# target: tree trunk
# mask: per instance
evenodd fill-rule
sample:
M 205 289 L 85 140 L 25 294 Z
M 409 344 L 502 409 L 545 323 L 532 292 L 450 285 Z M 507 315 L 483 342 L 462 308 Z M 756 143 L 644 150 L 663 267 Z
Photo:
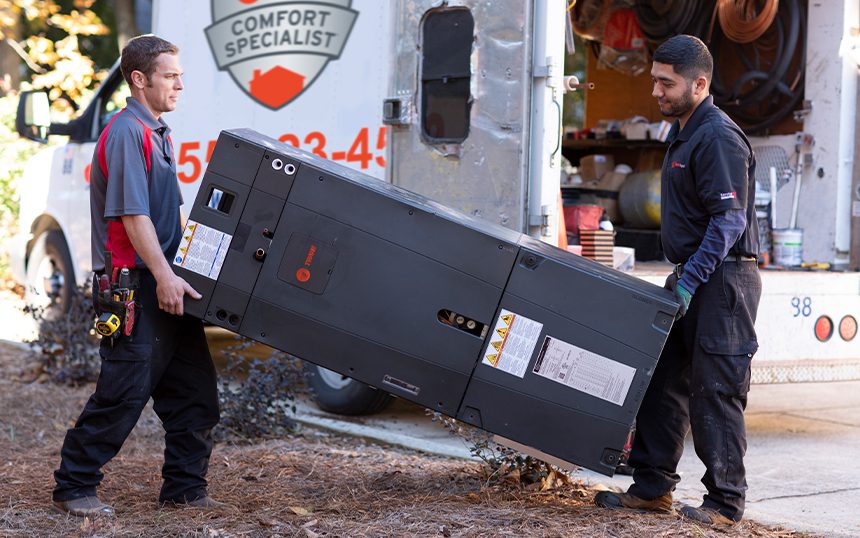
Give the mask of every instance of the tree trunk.
M 20 85 L 21 65 L 21 58 L 17 53 L 5 40 L 12 40 L 19 41 L 21 30 L 20 17 L 11 6 L 0 8 L 0 19 L 9 19 L 15 21 L 13 25 L 3 27 L 1 32 L 4 38 L 0 42 L 0 95 L 4 95 L 11 91 L 17 91 Z
M 113 0 L 116 23 L 118 47 L 120 51 L 131 38 L 136 36 L 139 32 L 137 27 L 135 15 L 135 0 Z

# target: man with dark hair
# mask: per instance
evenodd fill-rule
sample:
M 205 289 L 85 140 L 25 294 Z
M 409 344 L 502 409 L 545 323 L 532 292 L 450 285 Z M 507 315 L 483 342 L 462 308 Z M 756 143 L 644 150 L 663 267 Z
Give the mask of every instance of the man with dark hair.
M 754 324 L 762 288 L 756 261 L 760 243 L 754 206 L 755 159 L 749 142 L 739 127 L 714 105 L 708 91 L 714 63 L 704 43 L 695 37 L 683 35 L 666 40 L 654 53 L 652 70 L 653 92 L 663 115 L 677 118 L 669 134 L 669 145 L 662 169 L 661 212 L 662 226 L 661 237 L 666 257 L 676 266 L 665 282 L 681 307 L 636 418 L 637 428 L 630 457 L 634 481 L 626 493 L 600 492 L 594 499 L 599 506 L 668 512 L 672 510 L 672 492 L 681 478 L 675 470 L 683 451 L 685 434 L 691 429 L 696 453 L 707 468 L 702 480 L 707 490 L 701 507 L 682 506 L 681 515 L 708 525 L 730 525 L 742 520 L 746 487 L 744 460 L 746 445 L 744 414 L 750 382 L 750 361 L 758 347 Z
M 98 281 L 113 290 L 108 296 L 124 293 L 122 289 L 133 290 L 134 324 L 127 317 L 114 336 L 102 338 L 100 350 L 102 361 L 98 382 L 74 427 L 67 432 L 61 453 L 61 466 L 54 474 L 56 485 L 53 495 L 55 509 L 77 516 L 113 516 L 113 508 L 100 500 L 95 492 L 103 477 L 100 469 L 118 453 L 151 396 L 166 433 L 160 502 L 202 508 L 230 508 L 208 497 L 205 477 L 213 444 L 210 431 L 219 420 L 216 374 L 200 320 L 183 314 L 183 299 L 186 294 L 195 299 L 202 297 L 184 280 L 174 274 L 168 261 L 176 253 L 182 233 L 181 200 L 169 127 L 160 116 L 175 109 L 183 85 L 177 47 L 152 35 L 131 39 L 122 51 L 121 68 L 131 92 L 126 108 L 114 116 L 99 138 L 91 169 L 91 221 L 93 266 Z

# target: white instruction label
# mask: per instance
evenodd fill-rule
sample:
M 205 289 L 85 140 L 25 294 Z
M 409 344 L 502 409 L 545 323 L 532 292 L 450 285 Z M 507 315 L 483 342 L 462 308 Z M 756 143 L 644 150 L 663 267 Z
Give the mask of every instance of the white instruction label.
M 188 220 L 178 249 L 173 261 L 174 265 L 176 265 L 214 280 L 217 280 L 224 262 L 231 240 L 232 236 L 194 221 Z
M 852 204 L 852 217 L 860 217 L 860 201 L 853 201 Z
M 534 373 L 588 394 L 608 401 L 620 406 L 624 403 L 635 373 L 635 368 L 629 366 L 554 338 L 547 336 L 533 370 Z
M 482 364 L 487 365 L 519 377 L 524 377 L 529 362 L 539 338 L 543 325 L 538 322 L 506 310 L 502 309 L 494 328 L 489 336 L 488 344 L 483 357 Z

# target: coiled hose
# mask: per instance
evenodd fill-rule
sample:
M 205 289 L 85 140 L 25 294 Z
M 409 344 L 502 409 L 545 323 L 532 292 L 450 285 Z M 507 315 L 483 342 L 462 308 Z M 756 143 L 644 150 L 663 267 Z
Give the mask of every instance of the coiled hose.
M 715 66 L 711 89 L 716 104 L 722 108 L 749 134 L 760 134 L 780 123 L 797 109 L 803 97 L 806 45 L 806 17 L 805 0 L 690 0 L 635 0 L 635 12 L 642 31 L 652 49 L 673 35 L 684 34 L 695 35 L 707 43 L 714 57 Z M 603 13 L 609 0 L 577 0 L 574 6 L 574 24 L 579 30 L 599 26 L 598 12 Z M 746 71 L 728 81 L 725 75 L 727 65 L 736 66 L 739 58 Z M 591 37 L 589 43 L 595 56 L 600 56 L 599 40 Z
M 652 45 L 657 45 L 672 36 L 681 33 L 685 33 L 695 20 L 703 2 L 699 0 L 636 0 L 635 5 L 636 16 L 643 34 Z M 713 5 L 713 0 L 704 3 Z
M 764 6 L 756 13 L 756 0 L 719 0 L 717 9 L 720 26 L 727 38 L 738 43 L 750 43 L 761 37 L 772 24 L 776 16 L 778 8 L 778 0 L 763 0 Z
M 735 41 L 720 31 L 715 31 L 711 38 L 710 49 L 715 55 L 715 69 L 711 87 L 715 103 L 726 111 L 749 134 L 763 133 L 779 123 L 796 110 L 803 97 L 803 85 L 805 70 L 806 11 L 799 0 L 783 0 L 771 25 L 755 42 L 745 45 L 735 42 L 727 53 L 734 58 L 740 58 L 748 70 L 728 84 L 724 82 L 720 52 L 727 49 L 721 45 L 723 39 Z M 761 52 L 765 52 L 770 61 L 763 61 Z M 769 68 L 762 65 L 769 63 Z

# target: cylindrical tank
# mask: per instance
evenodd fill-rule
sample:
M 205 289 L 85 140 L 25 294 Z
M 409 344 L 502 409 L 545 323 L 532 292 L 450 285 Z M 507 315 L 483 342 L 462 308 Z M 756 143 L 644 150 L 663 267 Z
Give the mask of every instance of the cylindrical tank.
M 622 186 L 619 193 L 619 207 L 625 226 L 629 228 L 652 229 L 659 228 L 661 223 L 660 210 L 661 188 L 660 181 L 661 175 L 659 170 L 630 174 Z

